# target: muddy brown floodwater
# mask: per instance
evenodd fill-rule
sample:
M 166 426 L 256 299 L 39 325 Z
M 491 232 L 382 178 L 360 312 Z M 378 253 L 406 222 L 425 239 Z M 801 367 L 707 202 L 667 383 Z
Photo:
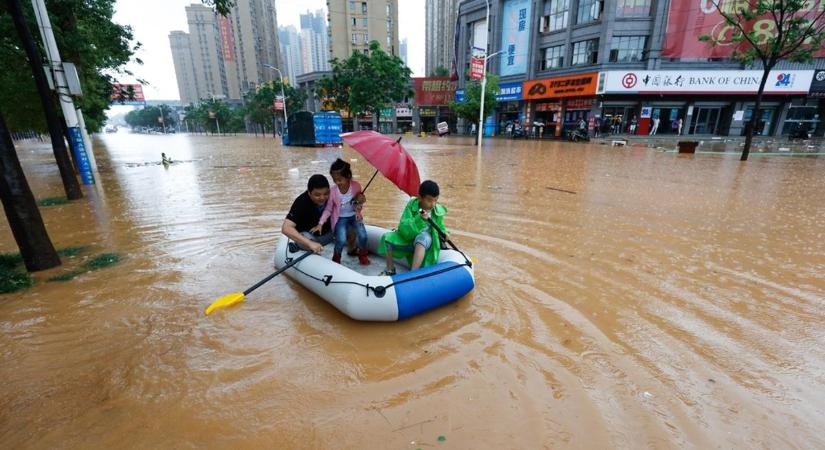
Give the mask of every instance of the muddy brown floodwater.
M 682 156 L 650 149 L 553 142 L 489 141 L 479 158 L 471 140 L 406 137 L 403 142 L 419 164 L 423 177 L 439 181 L 455 244 L 477 259 L 475 291 L 457 303 L 400 323 L 355 323 L 293 281 L 279 276 L 249 296 L 242 305 L 205 317 L 202 309 L 222 294 L 245 289 L 272 271 L 271 259 L 283 216 L 311 173 L 325 173 L 340 149 L 283 148 L 271 138 L 119 134 L 95 138 L 101 182 L 80 201 L 41 209 L 56 247 L 84 246 L 125 256 L 123 262 L 59 284 L 38 273 L 35 287 L 0 298 L 0 448 L 342 448 L 375 449 L 694 448 L 825 449 L 825 157 L 754 157 L 742 165 L 735 154 Z M 17 146 L 37 198 L 63 195 L 49 146 L 29 141 Z M 379 175 L 364 212 L 368 222 L 393 227 L 406 198 Z M 17 251 L 5 220 L 0 227 L 0 251 Z M 372 170 L 361 159 L 353 163 L 356 178 L 366 182 Z M 166 168 L 159 164 L 162 151 L 178 162 Z M 343 149 L 344 158 L 359 158 L 352 150 Z

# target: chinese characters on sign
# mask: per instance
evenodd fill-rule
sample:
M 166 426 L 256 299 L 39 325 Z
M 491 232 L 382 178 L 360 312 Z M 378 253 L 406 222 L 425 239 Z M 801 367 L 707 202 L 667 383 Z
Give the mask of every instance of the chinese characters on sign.
M 598 93 L 706 93 L 749 94 L 757 92 L 761 80 L 762 72 L 758 70 L 742 71 L 605 71 L 605 87 Z M 780 94 L 807 93 L 813 77 L 813 71 L 797 70 L 771 71 L 764 92 L 768 94 Z
M 525 81 L 523 85 L 524 97 L 526 99 L 557 98 L 566 97 L 579 97 L 590 96 L 595 95 L 597 75 L 596 73 L 587 73 L 587 74 L 538 80 Z
M 446 106 L 453 100 L 455 93 L 455 82 L 452 82 L 449 77 L 430 77 L 426 78 L 414 78 L 415 82 L 415 101 L 417 105 L 442 106 Z
M 504 76 L 522 74 L 526 72 L 531 18 L 532 0 L 504 0 L 502 8 L 502 28 L 501 39 L 499 48 L 504 49 L 500 63 L 500 75 Z
M 484 74 L 484 66 L 485 50 L 480 48 L 474 47 L 470 65 L 470 79 L 479 80 L 483 78 Z
M 225 17 L 219 17 L 218 21 L 219 25 L 219 30 L 221 38 L 223 57 L 226 62 L 234 62 L 234 48 L 231 30 L 231 23 L 229 18 Z

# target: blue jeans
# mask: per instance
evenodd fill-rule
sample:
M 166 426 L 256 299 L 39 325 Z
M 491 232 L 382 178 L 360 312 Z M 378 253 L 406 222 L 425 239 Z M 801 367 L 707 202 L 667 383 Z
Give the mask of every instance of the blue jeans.
M 431 247 L 432 243 L 432 238 L 430 229 L 428 227 L 417 235 L 412 244 L 400 245 L 395 245 L 389 242 L 385 242 L 386 245 L 390 247 L 394 250 L 397 250 L 411 253 L 414 252 L 415 246 L 417 243 L 423 246 L 426 251 Z
M 357 238 L 357 246 L 362 249 L 367 249 L 367 233 L 363 223 L 356 220 L 356 216 L 351 216 L 349 217 L 340 217 L 336 224 L 334 232 L 335 236 L 335 240 L 334 251 L 339 253 L 343 250 L 347 243 L 347 232 L 348 228 L 354 228 Z

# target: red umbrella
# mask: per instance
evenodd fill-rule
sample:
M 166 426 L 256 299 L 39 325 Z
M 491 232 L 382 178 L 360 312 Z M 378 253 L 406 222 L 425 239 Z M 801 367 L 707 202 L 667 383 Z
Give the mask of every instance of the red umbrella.
M 416 196 L 419 190 L 420 178 L 416 163 L 400 143 L 401 138 L 395 139 L 371 130 L 341 134 L 342 139 L 374 166 L 377 170 L 363 191 L 365 191 L 378 171 L 403 191 L 412 196 Z

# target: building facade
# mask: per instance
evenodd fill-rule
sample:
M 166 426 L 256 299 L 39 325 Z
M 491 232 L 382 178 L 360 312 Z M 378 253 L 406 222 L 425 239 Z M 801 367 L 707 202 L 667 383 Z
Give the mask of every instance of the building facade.
M 444 67 L 452 72 L 455 52 L 456 30 L 456 20 L 458 16 L 458 0 L 426 0 L 425 9 L 425 40 L 426 44 L 425 63 L 425 73 L 431 77 L 437 67 Z
M 761 70 L 747 70 L 729 59 L 731 48 L 722 46 L 713 47 L 697 40 L 699 35 L 712 34 L 724 21 L 714 9 L 702 9 L 697 2 L 686 0 L 659 2 L 647 0 L 490 0 L 490 40 L 488 46 L 485 0 L 465 0 L 459 5 L 458 44 L 459 95 L 465 83 L 473 47 L 487 48 L 489 54 L 499 53 L 488 60 L 488 71 L 500 77 L 499 106 L 485 122 L 486 133 L 501 133 L 516 121 L 532 133 L 540 132 L 545 136 L 558 136 L 584 119 L 592 129 L 604 133 L 721 135 L 742 135 L 752 113 Z M 820 58 L 814 67 L 781 63 L 770 76 L 757 133 L 764 135 L 781 135 L 802 124 L 822 130 L 814 118 L 823 117 L 822 109 L 810 92 L 814 71 L 823 62 Z
M 329 59 L 336 58 L 343 60 L 349 57 L 355 50 L 364 51 L 368 49 L 370 41 L 375 40 L 379 42 L 383 50 L 395 56 L 399 56 L 398 13 L 398 0 L 327 0 L 327 4 L 329 27 Z
M 317 10 L 314 14 L 309 12 L 300 15 L 301 33 L 301 51 L 303 66 L 303 73 L 318 72 L 329 70 L 329 38 L 328 34 L 325 13 L 321 10 Z
M 407 64 L 408 66 L 408 48 L 407 39 L 405 38 L 400 41 L 399 48 L 399 56 L 406 66 Z
M 200 100 L 210 98 L 242 99 L 244 94 L 262 83 L 276 78 L 278 73 L 266 68 L 265 63 L 280 67 L 282 63 L 280 56 L 274 0 L 237 0 L 228 17 L 218 17 L 211 8 L 198 4 L 185 7 L 189 32 L 173 31 L 169 36 L 181 99 L 188 103 L 194 103 Z M 185 39 L 188 35 L 188 49 Z
M 284 76 L 288 78 L 289 82 L 294 84 L 298 76 L 304 73 L 300 36 L 298 32 L 294 26 L 290 25 L 285 27 L 279 27 L 279 42 L 281 50 L 281 55 L 284 68 L 282 69 Z

